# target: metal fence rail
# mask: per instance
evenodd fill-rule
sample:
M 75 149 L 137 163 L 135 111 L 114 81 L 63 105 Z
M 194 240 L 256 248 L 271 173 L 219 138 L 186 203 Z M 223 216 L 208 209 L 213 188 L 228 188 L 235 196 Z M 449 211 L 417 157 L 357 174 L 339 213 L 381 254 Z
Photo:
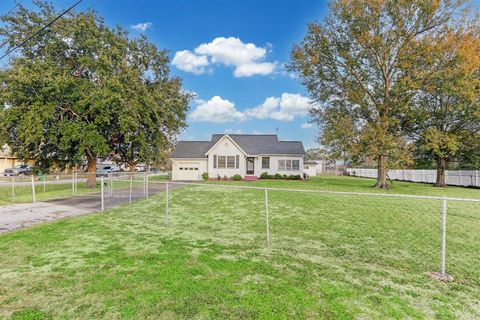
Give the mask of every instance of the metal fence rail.
M 100 195 L 101 175 L 78 172 L 77 173 L 63 174 L 36 175 L 14 176 L 0 176 L 0 204 L 17 203 L 33 203 L 40 201 L 59 199 L 97 193 Z M 118 179 L 128 179 L 146 181 L 153 178 L 153 180 L 166 177 L 164 173 L 146 173 L 142 172 L 130 173 L 123 172 L 121 173 L 110 173 L 103 178 Z M 87 178 L 92 175 L 96 176 L 96 182 L 93 188 L 87 188 Z
M 427 183 L 436 183 L 436 170 L 391 169 L 387 171 L 388 177 L 393 180 Z M 480 187 L 480 170 L 446 170 L 445 176 L 447 185 L 470 187 Z M 373 178 L 377 178 L 377 169 L 355 168 L 347 168 L 346 171 L 348 175 L 362 177 Z
M 449 273 L 466 281 L 476 281 L 480 286 L 480 254 L 477 249 L 480 244 L 480 199 L 396 194 L 366 193 L 255 187 L 242 185 L 138 180 L 105 178 L 106 189 L 102 193 L 102 202 L 113 208 L 115 203 L 124 204 L 154 196 L 154 202 L 149 202 L 149 216 L 159 220 L 164 224 L 185 232 L 203 232 L 197 237 L 231 243 L 241 242 L 256 246 L 264 246 L 273 250 L 292 250 L 292 246 L 301 248 L 314 255 L 348 255 L 363 262 L 396 265 L 429 273 L 434 277 L 444 280 L 452 279 Z M 469 244 L 462 243 L 464 232 L 468 233 Z M 133 190 L 135 195 L 133 201 L 129 190 Z

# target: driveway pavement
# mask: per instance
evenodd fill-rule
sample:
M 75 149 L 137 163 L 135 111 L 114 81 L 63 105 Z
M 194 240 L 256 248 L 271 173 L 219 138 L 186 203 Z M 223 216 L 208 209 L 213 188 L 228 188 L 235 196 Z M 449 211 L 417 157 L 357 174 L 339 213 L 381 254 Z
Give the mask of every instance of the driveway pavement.
M 101 210 L 101 197 L 100 192 L 62 199 L 58 199 L 34 203 L 5 205 L 0 207 L 0 233 L 7 232 L 31 225 L 63 218 L 96 212 Z M 113 190 L 112 196 L 105 190 L 104 207 L 106 209 L 129 203 L 130 201 L 130 188 Z M 152 196 L 165 191 L 165 184 L 155 184 L 153 183 L 149 185 L 148 195 Z M 134 188 L 132 191 L 131 201 L 144 199 L 143 186 L 140 188 Z M 173 185 L 169 188 L 179 187 L 179 185 Z
M 0 233 L 11 231 L 24 227 L 48 221 L 60 219 L 65 217 L 74 216 L 85 214 L 91 212 L 84 209 L 50 203 L 38 202 L 40 203 L 16 204 L 8 205 L 0 207 Z

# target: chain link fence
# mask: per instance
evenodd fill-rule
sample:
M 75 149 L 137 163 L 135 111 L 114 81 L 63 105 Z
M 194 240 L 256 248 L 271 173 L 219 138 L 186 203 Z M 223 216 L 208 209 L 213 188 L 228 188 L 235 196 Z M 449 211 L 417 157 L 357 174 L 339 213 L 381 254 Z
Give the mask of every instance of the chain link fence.
M 110 179 L 129 179 L 145 181 L 148 179 L 166 179 L 167 175 L 163 173 L 157 174 L 140 172 L 130 173 L 123 172 L 121 173 L 110 173 L 106 175 L 93 174 L 78 172 L 77 173 L 63 174 L 35 175 L 11 176 L 0 176 L 0 204 L 25 203 L 34 203 L 38 201 L 46 201 L 76 197 L 87 196 L 90 198 L 97 198 L 96 203 L 100 202 L 101 178 Z M 89 188 L 87 184 L 88 177 L 92 175 L 96 177 L 96 181 L 93 187 Z
M 149 202 L 142 203 L 142 217 L 153 219 L 153 223 L 175 229 L 176 233 L 184 238 L 223 244 L 227 256 L 229 246 L 243 246 L 247 256 L 249 251 L 263 249 L 280 254 L 293 252 L 307 259 L 332 259 L 342 263 L 347 261 L 375 266 L 381 265 L 387 270 L 402 269 L 417 273 L 425 273 L 442 280 L 453 280 L 480 285 L 480 199 L 469 199 L 404 195 L 268 188 L 235 185 L 173 182 L 135 179 L 104 178 L 103 209 L 150 198 Z

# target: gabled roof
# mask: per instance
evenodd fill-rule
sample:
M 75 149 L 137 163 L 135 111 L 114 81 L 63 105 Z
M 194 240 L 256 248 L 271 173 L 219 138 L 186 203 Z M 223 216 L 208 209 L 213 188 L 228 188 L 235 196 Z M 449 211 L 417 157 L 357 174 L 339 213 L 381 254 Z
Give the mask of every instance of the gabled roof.
M 273 134 L 255 135 L 257 134 L 228 134 L 229 137 L 244 151 L 249 155 L 304 155 L 305 151 L 301 141 L 279 141 L 277 135 Z M 179 141 L 176 148 L 172 154 L 172 158 L 201 158 L 205 157 L 207 152 L 226 134 L 213 134 L 211 141 Z

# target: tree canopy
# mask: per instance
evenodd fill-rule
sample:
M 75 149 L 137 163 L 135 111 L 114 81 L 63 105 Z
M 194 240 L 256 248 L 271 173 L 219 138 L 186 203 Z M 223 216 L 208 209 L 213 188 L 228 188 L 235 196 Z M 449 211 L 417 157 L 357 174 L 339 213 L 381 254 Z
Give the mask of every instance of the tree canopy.
M 309 24 L 307 33 L 302 42 L 293 47 L 289 69 L 298 73 L 303 83 L 316 103 L 311 112 L 312 117 L 318 121 L 323 129 L 325 141 L 358 156 L 376 157 L 378 164 L 378 178 L 376 186 L 381 188 L 388 187 L 386 179 L 386 160 L 404 154 L 402 150 L 406 145 L 401 124 L 401 120 L 413 98 L 413 94 L 425 78 L 430 66 L 418 69 L 420 63 L 430 63 L 425 57 L 423 38 L 442 34 L 445 26 L 452 22 L 464 9 L 464 1 L 440 1 L 336 0 L 330 3 L 330 13 L 322 22 Z M 339 139 L 334 138 L 345 129 L 348 134 L 345 138 Z
M 79 164 L 86 159 L 88 163 L 89 186 L 94 186 L 97 157 L 115 157 L 129 163 L 137 161 L 153 162 L 162 149 L 169 148 L 179 131 L 184 127 L 190 95 L 181 90 L 181 79 L 169 77 L 168 56 L 164 50 L 159 50 L 144 37 L 130 38 L 127 32 L 120 28 L 110 29 L 95 12 L 72 12 L 59 19 L 44 33 L 28 42 L 11 58 L 7 67 L 0 72 L 0 103 L 2 107 L 0 114 L 0 136 L 21 159 L 36 159 L 37 165 L 45 167 Z M 38 10 L 30 10 L 21 6 L 15 15 L 3 16 L 0 34 L 11 48 L 59 14 L 54 7 L 46 2 L 37 1 Z

